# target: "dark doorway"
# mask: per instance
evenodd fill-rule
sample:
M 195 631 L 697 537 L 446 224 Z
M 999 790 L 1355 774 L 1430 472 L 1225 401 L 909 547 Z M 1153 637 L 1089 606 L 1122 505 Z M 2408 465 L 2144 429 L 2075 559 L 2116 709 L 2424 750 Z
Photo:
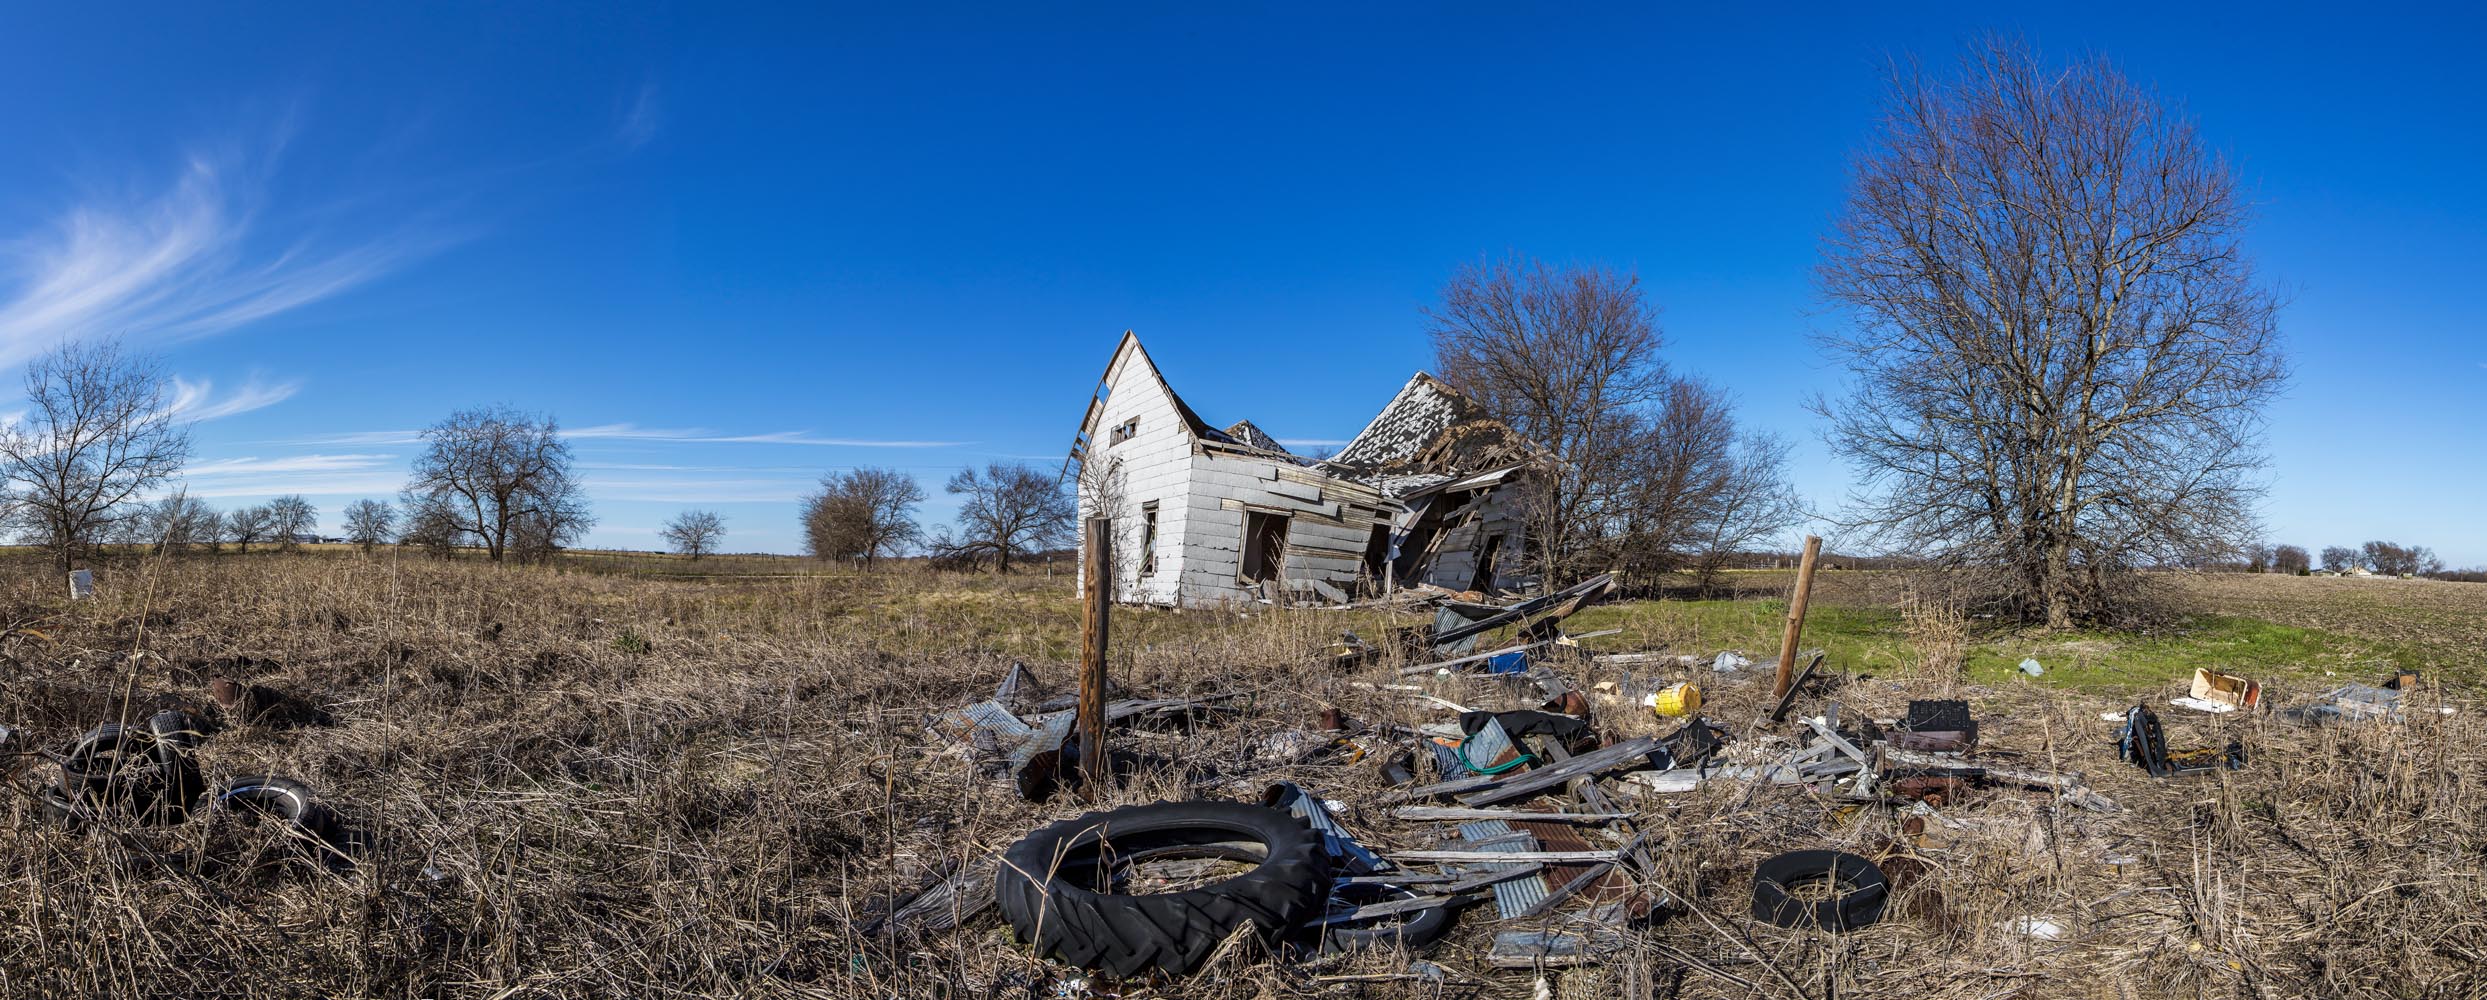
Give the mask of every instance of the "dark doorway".
M 1496 560 L 1504 541 L 1504 535 L 1497 534 L 1487 537 L 1478 555 L 1474 573 L 1467 589 L 1483 593 L 1491 593 L 1496 579 L 1495 566 Z
M 1378 594 L 1388 591 L 1390 569 L 1388 554 L 1390 546 L 1391 526 L 1386 522 L 1374 525 L 1363 555 L 1362 574 L 1367 592 L 1371 594 Z
M 1246 511 L 1244 527 L 1244 546 L 1239 577 L 1242 582 L 1253 584 L 1281 580 L 1286 539 L 1290 520 L 1288 516 Z

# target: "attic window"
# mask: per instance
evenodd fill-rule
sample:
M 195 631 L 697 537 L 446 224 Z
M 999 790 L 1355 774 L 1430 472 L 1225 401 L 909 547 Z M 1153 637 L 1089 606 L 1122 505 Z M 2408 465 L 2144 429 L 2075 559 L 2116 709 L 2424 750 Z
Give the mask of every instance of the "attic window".
M 1126 441 L 1136 435 L 1139 419 L 1134 417 L 1112 428 L 1109 446 L 1117 445 Z

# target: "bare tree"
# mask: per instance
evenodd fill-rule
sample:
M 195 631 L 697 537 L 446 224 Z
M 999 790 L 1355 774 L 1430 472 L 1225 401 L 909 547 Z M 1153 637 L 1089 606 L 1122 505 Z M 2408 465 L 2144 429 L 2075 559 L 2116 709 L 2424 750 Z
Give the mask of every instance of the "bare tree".
M 1665 574 L 1691 567 L 1706 586 L 1734 552 L 1763 543 L 1802 519 L 1802 505 L 1784 478 L 1787 444 L 1773 436 L 1739 433 L 1733 424 L 1731 404 L 1722 392 L 1693 379 L 1672 379 L 1651 411 L 1629 411 L 1625 453 L 1612 469 L 1619 504 L 1599 530 L 1598 544 L 1591 547 L 1638 584 L 1648 584 Z
M 252 543 L 268 541 L 274 537 L 276 514 L 267 504 L 234 509 L 224 517 L 225 537 L 236 545 L 237 551 L 247 553 Z
M 427 499 L 410 500 L 406 508 L 403 532 L 399 540 L 401 544 L 414 547 L 435 558 L 449 558 L 465 534 L 465 529 L 457 512 L 443 502 L 433 502 Z
M 395 508 L 388 501 L 361 499 L 349 504 L 344 510 L 344 525 L 347 539 L 367 552 L 388 539 L 396 518 Z
M 1527 480 L 1522 505 L 1531 550 L 1543 579 L 1554 581 L 1575 573 L 1618 514 L 1629 507 L 1626 466 L 1634 457 L 1635 422 L 1628 414 L 1659 399 L 1672 382 L 1659 355 L 1661 340 L 1653 309 L 1644 303 L 1635 277 L 1599 268 L 1555 268 L 1539 261 L 1510 257 L 1461 268 L 1444 287 L 1439 305 L 1428 312 L 1437 374 L 1531 441 L 1548 448 L 1560 460 Z
M 2363 558 L 2357 550 L 2336 546 L 2332 546 L 2322 549 L 2322 565 L 2325 570 L 2332 572 L 2343 572 L 2363 565 Z
M 177 421 L 169 403 L 170 383 L 152 357 L 124 353 L 115 340 L 68 344 L 30 363 L 25 373 L 26 415 L 0 429 L 0 480 L 10 492 L 12 518 L 22 538 L 50 549 L 56 567 L 65 571 L 117 521 L 132 514 L 147 495 L 177 475 L 191 446 L 186 424 Z
M 1855 517 L 1891 545 L 1953 562 L 2011 568 L 2007 608 L 2057 627 L 2123 610 L 2138 566 L 2232 548 L 2255 530 L 2260 410 L 2285 381 L 2272 294 L 2259 284 L 2238 243 L 2249 211 L 2225 162 L 2207 149 L 2191 125 L 2101 60 L 2055 69 L 2015 42 L 1991 41 L 1969 53 L 1959 80 L 1937 80 L 1915 70 L 1896 72 L 1879 138 L 1856 163 L 1849 205 L 1826 241 L 1820 287 L 1855 318 L 1854 330 L 1823 341 L 1854 381 L 1845 401 L 1818 400 L 1834 447 L 1863 471 Z
M 861 558 L 869 569 L 881 558 L 898 554 L 922 536 L 914 512 L 927 496 L 915 477 L 899 470 L 859 467 L 849 471 L 830 473 L 822 478 L 820 491 L 803 498 L 801 512 L 807 548 L 818 558 L 840 560 Z
M 2311 570 L 2311 560 L 2308 552 L 2304 547 L 2282 544 L 2274 549 L 2272 562 L 2274 570 L 2279 573 L 2293 575 L 2304 575 Z
M 178 492 L 146 506 L 135 516 L 126 520 L 132 528 L 127 537 L 130 542 L 159 553 L 180 553 L 197 544 L 212 543 L 221 527 L 220 517 L 202 501 Z
M 453 518 L 460 533 L 477 538 L 493 562 L 510 555 L 522 561 L 538 561 L 577 539 L 593 523 L 582 491 L 570 474 L 571 454 L 552 417 L 523 414 L 504 406 L 461 410 L 423 433 L 426 450 L 416 461 L 403 499 L 408 511 Z
M 660 535 L 678 552 L 695 561 L 713 552 L 719 539 L 726 533 L 722 517 L 713 511 L 689 510 L 681 513 L 667 523 Z
M 275 498 L 267 506 L 270 517 L 269 531 L 281 549 L 290 550 L 295 549 L 305 535 L 315 536 L 317 528 L 317 508 L 299 494 Z
M 2364 544 L 2362 552 L 2364 564 L 2378 574 L 2390 576 L 2411 576 L 2440 572 L 2443 568 L 2441 561 L 2425 546 L 2407 546 L 2384 541 L 2371 541 Z
M 956 536 L 944 535 L 934 546 L 946 559 L 978 563 L 991 559 L 998 571 L 1007 574 L 1011 557 L 1067 545 L 1073 537 L 1077 515 L 1076 502 L 1058 479 L 1028 465 L 991 463 L 981 476 L 972 468 L 960 471 L 947 482 L 946 491 L 964 497 L 958 519 Z

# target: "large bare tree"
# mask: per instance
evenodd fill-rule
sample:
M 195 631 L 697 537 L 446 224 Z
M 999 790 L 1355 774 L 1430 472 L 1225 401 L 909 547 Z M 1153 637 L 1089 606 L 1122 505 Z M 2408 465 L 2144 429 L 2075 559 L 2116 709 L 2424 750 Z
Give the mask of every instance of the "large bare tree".
M 270 532 L 280 548 L 287 550 L 295 549 L 304 536 L 316 537 L 317 525 L 317 507 L 298 494 L 274 498 L 267 506 L 270 516 Z
M 1071 544 L 1076 526 L 1077 503 L 1058 478 L 1025 464 L 992 463 L 980 475 L 972 467 L 955 474 L 946 485 L 947 492 L 963 497 L 955 534 L 942 537 L 934 546 L 946 559 L 970 562 L 992 561 L 998 572 L 1007 573 L 1012 557 Z
M 417 459 L 403 497 L 410 525 L 422 521 L 437 529 L 437 518 L 449 517 L 460 535 L 477 538 L 491 560 L 538 561 L 573 541 L 593 524 L 583 492 L 571 474 L 571 453 L 553 418 L 522 413 L 504 406 L 461 410 L 423 433 L 426 449 Z
M 914 511 L 927 497 L 922 485 L 911 475 L 895 469 L 860 467 L 844 472 L 832 472 L 822 478 L 820 491 L 803 498 L 801 514 L 807 547 L 816 558 L 839 560 L 860 558 L 869 569 L 881 558 L 895 556 L 922 536 Z
M 191 451 L 188 428 L 170 408 L 171 384 L 153 358 L 124 352 L 118 342 L 108 339 L 65 345 L 33 361 L 25 371 L 26 413 L 0 429 L 0 480 L 5 480 L 12 519 L 22 539 L 48 548 L 58 569 L 71 570 L 79 554 L 101 540 L 114 523 L 139 511 L 147 495 L 173 479 Z
M 719 541 L 726 533 L 722 516 L 712 511 L 695 509 L 684 511 L 668 522 L 661 533 L 662 537 L 679 553 L 694 561 L 714 552 Z
M 1941 79 L 1913 67 L 1895 72 L 1878 136 L 1856 162 L 1849 203 L 1826 240 L 1819 285 L 1855 322 L 1823 343 L 1853 382 L 1844 399 L 1818 401 L 1833 446 L 1863 471 L 1854 514 L 1895 548 L 2010 571 L 2009 606 L 2055 627 L 2117 612 L 2134 568 L 2236 547 L 2254 534 L 2261 407 L 2285 381 L 2273 294 L 2259 283 L 2239 244 L 2249 211 L 2229 167 L 2182 117 L 2100 59 L 2056 67 L 2014 41 L 1987 40 L 1968 53 L 1959 76 Z

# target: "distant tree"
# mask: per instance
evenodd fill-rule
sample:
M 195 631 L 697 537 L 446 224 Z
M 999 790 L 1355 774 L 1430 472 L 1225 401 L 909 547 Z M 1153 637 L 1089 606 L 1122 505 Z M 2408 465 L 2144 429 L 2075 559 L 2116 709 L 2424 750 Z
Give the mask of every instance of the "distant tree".
M 2311 560 L 2307 550 L 2296 545 L 2278 545 L 2273 553 L 2273 568 L 2276 572 L 2293 575 L 2304 575 L 2311 570 Z
M 945 559 L 974 563 L 991 560 L 999 573 L 1007 573 L 1011 557 L 1068 545 L 1073 537 L 1077 515 L 1076 501 L 1057 478 L 1025 464 L 991 463 L 981 476 L 972 468 L 960 471 L 946 483 L 946 492 L 963 498 L 955 535 L 944 535 L 935 546 Z
M 269 541 L 273 538 L 277 516 L 276 512 L 267 504 L 234 509 L 224 517 L 225 538 L 236 545 L 237 551 L 247 553 L 252 543 Z
M 347 539 L 367 552 L 388 539 L 396 518 L 395 508 L 385 500 L 361 499 L 349 504 L 344 511 L 344 526 Z
M 180 553 L 197 544 L 212 543 L 221 525 L 221 518 L 202 501 L 178 492 L 145 506 L 137 515 L 124 521 L 133 528 L 126 536 L 126 541 L 159 553 Z
M 512 554 L 521 561 L 540 560 L 579 537 L 593 523 L 583 492 L 571 474 L 571 454 L 552 417 L 527 415 L 503 406 L 461 410 L 422 433 L 426 449 L 417 459 L 402 500 L 411 520 L 452 518 L 460 534 L 476 537 L 493 562 Z
M 2322 565 L 2325 570 L 2333 572 L 2343 572 L 2363 565 L 2363 558 L 2357 550 L 2336 546 L 2323 548 L 2321 555 Z
M 196 525 L 195 541 L 205 546 L 210 553 L 220 553 L 229 529 L 228 515 L 202 507 Z
M 841 560 L 860 557 L 869 569 L 882 557 L 897 555 L 922 536 L 914 511 L 927 497 L 922 485 L 912 476 L 899 470 L 861 467 L 849 471 L 831 473 L 822 478 L 820 491 L 803 498 L 801 513 L 807 549 L 817 558 Z
M 2441 561 L 2425 546 L 2406 546 L 2384 541 L 2370 541 L 2363 546 L 2362 555 L 2364 564 L 2378 574 L 2390 576 L 2410 576 L 2436 572 L 2443 568 Z
M 466 532 L 457 513 L 444 504 L 427 502 L 411 502 L 406 510 L 400 544 L 417 549 L 436 558 L 449 558 Z
M 303 536 L 317 534 L 317 508 L 299 494 L 275 498 L 268 505 L 270 517 L 270 531 L 280 548 L 288 550 L 295 549 Z
M 0 429 L 0 486 L 8 491 L 12 518 L 22 539 L 49 548 L 56 569 L 71 570 L 79 554 L 103 537 L 115 522 L 136 512 L 148 495 L 176 475 L 191 451 L 187 425 L 177 420 L 170 404 L 170 382 L 152 357 L 124 353 L 115 340 L 67 344 L 29 364 L 24 377 L 27 411 Z
M 661 534 L 675 551 L 695 561 L 714 551 L 718 541 L 726 532 L 721 516 L 712 511 L 700 510 L 686 510 L 668 522 Z
M 2253 573 L 2268 573 L 2276 556 L 2272 545 L 2257 542 L 2246 546 L 2243 553 L 2246 571 Z
M 1833 448 L 1866 475 L 1852 519 L 1892 550 L 1919 552 L 1953 565 L 2009 568 L 2003 606 L 2055 629 L 2132 610 L 2142 567 L 2230 549 L 2255 529 L 2262 409 L 2286 380 L 2273 294 L 2259 282 L 2239 242 L 2251 212 L 2230 165 L 2206 146 L 2193 124 L 2101 59 L 2052 66 L 2018 43 L 1992 39 L 1972 49 L 1958 78 L 1940 79 L 1907 68 L 1896 74 L 1870 148 L 1854 163 L 1848 203 L 1827 238 L 1818 280 L 1827 297 L 1847 310 L 1854 327 L 1822 341 L 1852 386 L 1842 401 L 1818 400 Z
M 1672 378 L 1653 407 L 1617 415 L 1630 427 L 1623 438 L 1628 454 L 1616 466 L 1619 506 L 1601 524 L 1600 539 L 1586 549 L 1603 557 L 1603 562 L 1647 579 L 1688 567 L 1709 585 L 1736 552 L 1764 545 L 1802 519 L 1802 504 L 1785 478 L 1787 444 L 1774 436 L 1740 433 L 1733 424 L 1732 405 L 1724 393 L 1696 379 Z

